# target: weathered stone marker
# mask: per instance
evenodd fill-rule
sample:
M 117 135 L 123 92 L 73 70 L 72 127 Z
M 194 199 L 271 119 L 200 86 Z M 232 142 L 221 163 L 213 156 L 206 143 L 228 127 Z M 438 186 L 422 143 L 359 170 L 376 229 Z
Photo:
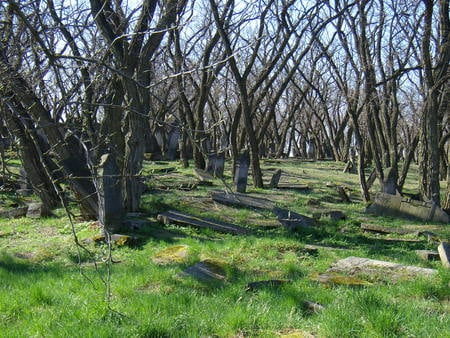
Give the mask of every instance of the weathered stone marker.
M 240 154 L 237 161 L 235 171 L 234 184 L 235 182 L 235 188 L 238 193 L 245 193 L 246 191 L 247 181 L 248 177 L 248 173 L 250 161 L 248 152 L 243 152 L 245 153 Z
M 282 170 L 281 169 L 277 169 L 279 170 L 276 170 L 272 177 L 270 182 L 269 187 L 273 189 L 273 188 L 277 188 L 282 174 Z
M 223 267 L 216 262 L 207 259 L 203 261 L 199 262 L 194 265 L 189 267 L 181 273 L 181 276 L 190 276 L 200 281 L 207 282 L 215 282 L 222 281 L 226 279 L 226 273 Z
M 223 192 L 214 192 L 210 195 L 214 201 L 222 204 L 240 207 L 254 208 L 256 209 L 271 210 L 276 206 L 275 202 L 266 199 L 245 194 L 235 193 L 230 194 Z
M 441 222 L 446 223 L 450 223 L 450 216 L 438 206 L 433 203 L 416 201 L 401 196 L 386 194 L 379 191 L 376 195 L 372 204 L 366 208 L 366 212 L 383 215 L 387 214 L 395 216 L 409 217 L 418 218 L 425 221 Z
M 450 268 L 450 244 L 447 242 L 442 242 L 438 247 L 438 252 L 441 260 L 444 267 L 449 268 Z
M 207 172 L 215 177 L 219 177 L 217 178 L 223 177 L 225 162 L 225 153 L 221 152 L 219 153 L 212 153 L 208 155 L 208 158 L 206 168 L 206 172 Z
M 360 228 L 364 231 L 377 233 L 386 234 L 398 234 L 402 235 L 409 234 L 418 234 L 418 231 L 409 229 L 400 228 L 388 227 L 371 224 L 361 224 Z
M 390 262 L 357 257 L 347 257 L 336 262 L 327 272 L 343 272 L 351 274 L 381 274 L 385 276 L 391 276 L 399 278 L 408 277 L 415 277 L 419 275 L 429 277 L 436 274 L 437 270 L 412 266 L 408 266 Z
M 278 208 L 274 208 L 273 211 L 277 217 L 278 221 L 283 225 L 290 231 L 295 231 L 300 228 L 308 228 L 313 227 L 316 223 L 314 219 L 307 216 L 284 209 Z
M 118 231 L 121 227 L 123 213 L 121 197 L 121 181 L 118 176 L 119 170 L 113 155 L 111 153 L 102 155 L 98 171 L 98 184 L 99 206 L 99 221 L 105 230 L 111 233 Z

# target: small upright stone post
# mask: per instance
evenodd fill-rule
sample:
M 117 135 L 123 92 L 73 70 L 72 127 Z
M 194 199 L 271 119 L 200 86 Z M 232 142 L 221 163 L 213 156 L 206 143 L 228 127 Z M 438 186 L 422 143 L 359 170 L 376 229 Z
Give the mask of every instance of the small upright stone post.
M 225 153 L 223 152 L 219 152 L 216 157 L 214 170 L 213 175 L 220 178 L 223 177 L 224 170 L 225 164 Z
M 450 269 L 450 244 L 447 242 L 441 242 L 439 246 L 438 247 L 438 252 L 443 265 L 445 267 L 448 269 Z
M 245 153 L 240 154 L 237 161 L 235 171 L 235 176 L 234 180 L 236 191 L 240 193 L 245 193 L 246 191 L 247 181 L 248 177 L 248 173 L 250 161 L 248 152 L 243 152 Z
M 121 197 L 121 180 L 119 176 L 119 171 L 114 157 L 111 153 L 102 155 L 98 171 L 98 184 L 99 206 L 99 221 L 103 227 L 104 231 L 111 233 L 117 232 L 120 229 L 122 220 L 123 212 Z

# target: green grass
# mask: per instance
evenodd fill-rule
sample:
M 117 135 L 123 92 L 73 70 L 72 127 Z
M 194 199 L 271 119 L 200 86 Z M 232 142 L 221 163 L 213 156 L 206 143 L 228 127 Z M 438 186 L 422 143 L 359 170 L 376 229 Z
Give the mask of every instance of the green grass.
M 323 210 L 342 210 L 348 218 L 340 221 L 320 220 L 317 228 L 293 233 L 267 226 L 276 224 L 272 213 L 216 205 L 208 199 L 210 187 L 199 187 L 193 191 L 155 190 L 143 197 L 142 208 L 151 224 L 148 229 L 138 232 L 139 242 L 133 246 L 112 247 L 113 260 L 121 262 L 112 264 L 110 272 L 110 294 L 107 298 L 105 282 L 108 278 L 108 266 L 101 260 L 107 256 L 108 247 L 83 241 L 98 233 L 98 228 L 92 222 L 80 222 L 74 225 L 78 236 L 90 253 L 78 248 L 73 241 L 70 222 L 59 209 L 56 217 L 37 220 L 28 219 L 0 220 L 0 337 L 276 337 L 289 332 L 303 332 L 322 337 L 450 337 L 450 272 L 442 267 L 440 262 L 424 262 L 415 255 L 415 249 L 435 249 L 437 245 L 426 242 L 393 242 L 385 238 L 415 239 L 414 235 L 384 236 L 360 232 L 359 225 L 366 222 L 392 227 L 410 225 L 422 226 L 424 222 L 368 215 L 363 212 L 365 204 L 358 202 L 359 192 L 356 175 L 342 174 L 342 164 L 333 162 L 299 163 L 287 161 L 282 164 L 266 163 L 265 168 L 280 166 L 313 189 L 308 192 L 284 191 L 248 188 L 250 192 L 256 193 L 294 211 L 308 215 Z M 360 256 L 437 269 L 438 275 L 434 278 L 392 281 L 388 278 L 375 278 L 370 286 L 325 285 L 318 282 L 314 277 L 324 272 L 337 260 L 349 256 Z M 252 231 L 248 236 L 235 236 L 158 224 L 154 219 L 159 211 L 174 209 L 200 216 L 215 218 L 245 226 Z M 186 268 L 204 259 L 216 262 L 224 269 L 226 277 L 223 282 L 204 282 L 180 275 Z M 148 163 L 147 169 L 177 166 L 177 175 L 160 175 L 146 182 L 150 185 L 183 182 L 183 175 L 193 179 L 192 169 L 183 169 L 177 164 L 160 165 Z M 153 259 L 163 250 L 182 245 L 187 247 L 187 256 L 181 260 L 157 264 Z M 340 203 L 335 189 L 326 187 L 326 181 L 347 186 L 354 203 L 348 204 Z M 253 291 L 245 291 L 249 282 L 276 279 L 289 281 L 278 288 L 266 287 Z M 347 250 L 321 250 L 315 255 L 305 249 L 305 243 L 343 248 Z M 450 239 L 448 225 L 429 224 L 442 239 Z M 303 306 L 305 300 L 321 303 L 326 308 L 318 313 L 312 313 Z M 413 168 L 406 186 L 409 191 L 416 190 L 417 170 Z M 309 199 L 320 200 L 320 206 L 308 206 Z M 213 189 L 224 189 L 220 180 L 216 180 Z M 5 196 L 4 207 L 9 205 Z

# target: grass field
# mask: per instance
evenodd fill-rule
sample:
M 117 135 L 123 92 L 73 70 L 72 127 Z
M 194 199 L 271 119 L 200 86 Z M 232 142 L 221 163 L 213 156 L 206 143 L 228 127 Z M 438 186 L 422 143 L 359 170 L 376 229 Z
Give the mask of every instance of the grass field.
M 449 226 L 366 214 L 360 198 L 356 175 L 342 173 L 343 163 L 285 161 L 264 163 L 264 169 L 283 168 L 285 179 L 310 185 L 311 190 L 303 191 L 248 188 L 249 192 L 276 202 L 278 206 L 309 216 L 327 210 L 338 210 L 346 213 L 346 220 L 319 219 L 317 227 L 292 233 L 280 226 L 271 212 L 229 207 L 212 202 L 208 193 L 213 189 L 224 189 L 224 182 L 215 179 L 213 187 L 202 187 L 189 191 L 161 188 L 196 180 L 191 169 L 183 169 L 176 163 L 146 164 L 145 173 L 150 174 L 159 168 L 176 167 L 176 172 L 155 174 L 146 181 L 152 190 L 142 200 L 143 217 L 149 225 L 132 233 L 137 239 L 133 245 L 113 245 L 111 253 L 114 263 L 108 264 L 109 246 L 88 240 L 100 232 L 96 222 L 81 222 L 76 219 L 72 225 L 62 209 L 55 211 L 55 217 L 43 219 L 0 219 L 0 337 L 450 337 L 450 272 L 438 261 L 422 261 L 413 250 L 436 249 L 436 244 L 414 234 L 400 235 L 379 235 L 360 231 L 360 223 L 430 230 L 443 240 L 450 239 Z M 334 283 L 321 283 L 317 278 L 338 260 L 351 256 L 364 257 L 435 269 L 438 273 L 432 277 L 392 278 L 383 274 L 353 277 L 339 276 Z M 249 228 L 250 234 L 238 236 L 174 226 L 164 226 L 156 222 L 158 212 L 171 209 L 237 224 Z M 185 269 L 201 261 L 211 262 L 219 269 L 223 279 L 212 281 L 201 281 L 183 274 Z M 283 282 L 281 286 L 268 285 L 248 291 L 248 283 L 277 279 Z M 349 205 L 340 201 L 334 185 L 344 185 L 352 201 Z M 417 188 L 417 174 L 413 168 L 404 191 L 414 193 Z M 1 204 L 7 209 L 16 197 L 3 193 Z M 304 304 L 308 301 L 320 304 L 324 307 L 314 312 Z M 304 247 L 308 244 L 332 247 L 314 252 Z M 74 242 L 73 229 L 87 250 L 78 247 Z M 225 183 L 231 185 L 231 177 L 225 176 Z

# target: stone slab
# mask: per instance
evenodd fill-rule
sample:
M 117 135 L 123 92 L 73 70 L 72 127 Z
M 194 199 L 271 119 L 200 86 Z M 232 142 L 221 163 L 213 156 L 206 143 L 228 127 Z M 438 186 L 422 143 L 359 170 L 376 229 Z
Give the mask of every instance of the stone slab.
M 235 225 L 219 221 L 206 219 L 202 219 L 194 216 L 185 214 L 175 211 L 169 211 L 162 213 L 157 216 L 158 221 L 164 224 L 175 224 L 181 226 L 185 226 L 197 228 L 204 228 L 211 229 L 218 232 L 233 234 L 239 235 L 248 233 L 248 230 L 242 227 Z
M 226 275 L 225 271 L 222 266 L 218 264 L 213 261 L 207 260 L 199 262 L 194 265 L 189 267 L 181 273 L 181 276 L 190 276 L 198 280 L 207 282 L 222 281 L 226 280 Z
M 441 243 L 438 247 L 438 252 L 441 260 L 444 267 L 449 268 L 450 268 L 450 243 L 446 242 L 441 242 Z
M 417 250 L 415 251 L 418 256 L 424 260 L 428 261 L 435 260 L 439 260 L 440 257 L 438 252 L 437 251 L 429 250 Z
M 198 179 L 201 182 L 211 182 L 215 179 L 214 178 L 211 174 L 206 171 L 201 169 L 195 168 L 194 170 L 194 174 Z
M 371 224 L 361 224 L 360 228 L 364 231 L 377 233 L 384 234 L 398 234 L 402 235 L 409 234 L 417 234 L 417 231 L 401 228 L 388 227 Z
M 277 217 L 278 221 L 283 225 L 290 231 L 294 231 L 300 228 L 308 228 L 313 227 L 317 224 L 313 218 L 297 213 L 291 211 L 286 209 L 274 208 L 273 211 Z
M 235 193 L 213 192 L 211 196 L 214 201 L 223 204 L 238 207 L 242 207 L 258 209 L 267 210 L 271 210 L 275 207 L 276 203 L 265 198 L 255 197 L 248 194 Z
M 18 207 L 14 209 L 3 211 L 0 212 L 0 217 L 7 218 L 18 218 L 26 216 L 28 208 L 28 206 L 21 206 L 23 207 Z
M 26 217 L 30 218 L 34 218 L 47 217 L 52 215 L 51 211 L 47 208 L 45 207 L 43 203 L 37 202 L 39 203 L 32 203 L 28 204 L 28 208 L 27 210 Z
M 338 261 L 326 272 L 344 272 L 352 275 L 360 273 L 368 274 L 375 273 L 381 273 L 384 275 L 398 277 L 414 277 L 419 276 L 430 277 L 436 274 L 438 270 L 413 266 L 409 266 L 391 262 L 351 256 Z
M 407 217 L 420 219 L 425 221 L 429 221 L 446 223 L 450 223 L 450 216 L 446 213 L 438 206 L 432 203 L 417 201 L 397 195 L 392 195 L 379 192 L 376 195 L 372 204 L 366 208 L 366 212 L 379 215 L 388 215 L 402 217 Z

